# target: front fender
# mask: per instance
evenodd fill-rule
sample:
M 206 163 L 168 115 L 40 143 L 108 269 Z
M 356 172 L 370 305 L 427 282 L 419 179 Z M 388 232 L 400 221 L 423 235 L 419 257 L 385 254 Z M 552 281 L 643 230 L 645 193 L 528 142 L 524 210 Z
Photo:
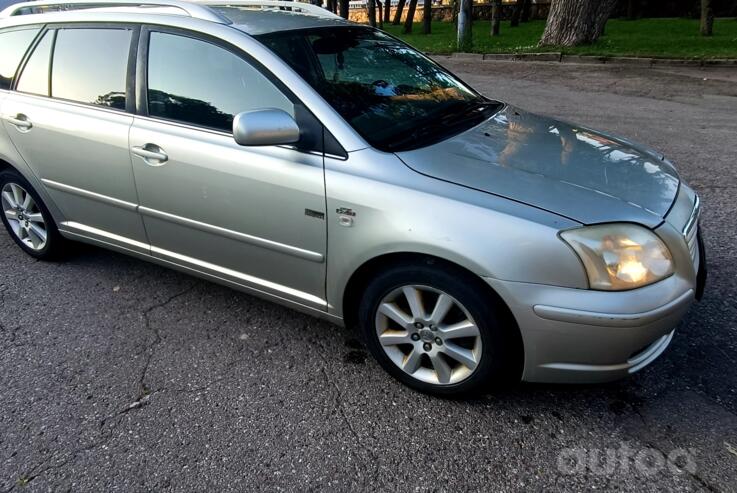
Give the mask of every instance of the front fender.
M 556 234 L 562 229 L 578 226 L 576 222 L 536 208 L 418 174 L 408 168 L 394 155 L 367 149 L 351 153 L 347 161 L 326 161 L 328 251 L 327 297 L 331 312 L 342 316 L 343 294 L 350 278 L 363 264 L 379 256 L 395 253 L 415 253 L 436 256 L 457 264 L 480 276 L 512 281 L 535 283 L 586 289 L 587 285 L 586 275 L 578 258 Z

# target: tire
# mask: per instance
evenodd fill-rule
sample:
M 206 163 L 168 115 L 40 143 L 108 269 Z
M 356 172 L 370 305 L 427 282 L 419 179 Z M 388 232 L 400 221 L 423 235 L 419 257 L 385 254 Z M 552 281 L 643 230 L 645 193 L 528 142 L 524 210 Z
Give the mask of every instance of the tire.
M 0 171 L 0 203 L 2 210 L 0 216 L 9 235 L 26 254 L 41 260 L 55 260 L 62 256 L 68 243 L 60 234 L 48 209 L 36 191 L 25 178 L 16 171 L 11 169 Z M 22 210 L 18 210 L 16 206 L 20 206 Z M 31 196 L 29 201 L 26 196 Z M 45 236 L 40 233 L 45 232 Z M 20 201 L 16 200 L 21 197 Z
M 486 287 L 480 279 L 451 264 L 430 257 L 417 263 L 392 266 L 375 277 L 367 285 L 358 308 L 358 318 L 360 329 L 372 354 L 387 372 L 404 384 L 419 391 L 440 396 L 465 396 L 482 393 L 493 387 L 519 382 L 523 360 L 522 342 L 516 323 L 503 301 Z M 414 310 L 410 298 L 420 301 L 421 308 Z

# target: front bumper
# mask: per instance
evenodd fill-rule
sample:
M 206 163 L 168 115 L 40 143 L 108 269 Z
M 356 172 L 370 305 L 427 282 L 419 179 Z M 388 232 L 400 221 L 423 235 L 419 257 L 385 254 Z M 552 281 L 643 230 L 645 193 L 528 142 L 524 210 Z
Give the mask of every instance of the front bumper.
M 658 283 L 631 291 L 609 292 L 575 289 L 486 278 L 487 283 L 506 301 L 519 325 L 524 345 L 525 357 L 523 380 L 533 382 L 566 383 L 590 383 L 611 381 L 624 377 L 641 369 L 657 358 L 667 347 L 673 336 L 674 329 L 688 310 L 695 297 L 694 278 L 675 275 Z
M 642 369 L 657 358 L 671 342 L 675 329 L 695 299 L 701 298 L 706 280 L 706 255 L 699 220 L 700 204 L 695 192 L 682 183 L 677 198 L 665 220 L 655 231 L 668 247 L 673 257 L 675 272 L 668 278 L 648 286 L 628 291 L 608 292 L 500 280 L 486 277 L 486 281 L 505 301 L 515 317 L 521 332 L 525 357 L 522 379 L 526 381 L 560 383 L 590 383 L 616 380 Z

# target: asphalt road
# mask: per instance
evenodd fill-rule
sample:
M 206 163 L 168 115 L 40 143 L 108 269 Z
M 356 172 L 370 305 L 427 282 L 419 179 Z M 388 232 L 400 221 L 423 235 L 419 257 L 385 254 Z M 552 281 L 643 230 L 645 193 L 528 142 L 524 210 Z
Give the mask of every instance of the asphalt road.
M 704 301 L 694 307 L 677 331 L 671 347 L 655 364 L 626 381 L 596 386 L 523 385 L 471 401 L 446 401 L 415 393 L 389 378 L 370 357 L 353 333 L 226 288 L 89 246 L 61 264 L 41 263 L 24 256 L 3 231 L 0 236 L 0 491 L 282 490 L 483 490 L 487 491 L 573 489 L 737 491 L 737 165 L 737 71 L 686 69 L 658 70 L 575 65 L 442 61 L 483 92 L 527 109 L 622 134 L 665 150 L 704 199 L 703 225 L 709 257 L 710 277 Z

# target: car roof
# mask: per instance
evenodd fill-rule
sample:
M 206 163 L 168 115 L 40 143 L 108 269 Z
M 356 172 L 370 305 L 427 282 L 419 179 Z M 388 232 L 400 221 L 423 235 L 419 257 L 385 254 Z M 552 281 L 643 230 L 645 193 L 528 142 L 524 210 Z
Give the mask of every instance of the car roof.
M 29 2 L 18 3 L 0 12 L 0 19 L 7 20 L 20 17 L 33 17 L 52 12 L 65 13 L 67 17 L 85 17 L 91 14 L 129 13 L 182 15 L 227 25 L 250 35 L 256 35 L 275 32 L 325 27 L 352 26 L 356 25 L 319 6 L 304 2 L 277 0 L 92 0 L 37 0 Z
M 238 29 L 250 35 L 257 35 L 282 31 L 328 27 L 355 26 L 357 25 L 342 18 L 328 18 L 293 12 L 274 10 L 258 10 L 233 7 L 216 7 L 215 10 L 232 22 L 231 27 Z

